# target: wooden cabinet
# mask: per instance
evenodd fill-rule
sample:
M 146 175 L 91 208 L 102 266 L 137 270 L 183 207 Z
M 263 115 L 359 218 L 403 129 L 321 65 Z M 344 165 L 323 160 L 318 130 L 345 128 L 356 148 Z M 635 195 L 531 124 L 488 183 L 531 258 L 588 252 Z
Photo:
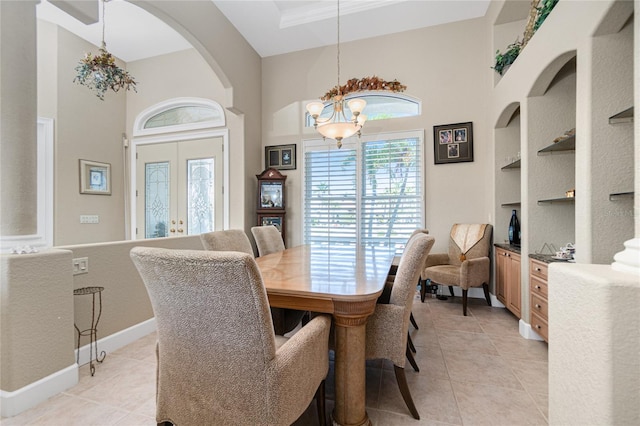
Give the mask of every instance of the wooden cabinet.
M 530 322 L 532 329 L 541 336 L 544 340 L 548 342 L 548 287 L 547 282 L 548 264 L 534 259 L 530 259 L 529 277 L 530 287 L 530 299 L 531 303 L 530 310 Z
M 521 317 L 521 282 L 520 278 L 521 270 L 521 257 L 519 254 L 502 248 L 496 247 L 496 291 L 498 300 L 504 304 L 509 310 L 519 318 Z
M 287 176 L 283 175 L 277 170 L 269 167 L 256 177 L 258 181 L 257 214 L 257 226 L 273 225 L 279 230 L 284 241 L 286 241 L 286 222 L 285 183 Z

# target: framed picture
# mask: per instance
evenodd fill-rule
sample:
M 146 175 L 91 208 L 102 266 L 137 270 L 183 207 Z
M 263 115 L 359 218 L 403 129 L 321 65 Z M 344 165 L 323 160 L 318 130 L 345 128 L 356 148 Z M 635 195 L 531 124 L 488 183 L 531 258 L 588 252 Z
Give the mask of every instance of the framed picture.
M 283 181 L 261 181 L 259 190 L 260 192 L 260 203 L 259 208 L 263 209 L 267 208 L 280 209 L 284 208 L 283 188 L 284 184 Z
M 107 163 L 103 163 L 79 159 L 80 173 L 80 194 L 111 195 L 111 176 L 110 172 L 111 166 Z
M 261 216 L 261 221 L 260 226 L 264 226 L 273 225 L 281 232 L 282 232 L 282 216 Z
M 294 144 L 288 145 L 266 146 L 265 149 L 265 168 L 274 168 L 280 170 L 292 170 L 296 169 L 296 145 Z
M 434 126 L 434 158 L 435 164 L 440 164 L 464 162 L 473 162 L 473 133 L 472 122 L 466 122 L 444 125 Z

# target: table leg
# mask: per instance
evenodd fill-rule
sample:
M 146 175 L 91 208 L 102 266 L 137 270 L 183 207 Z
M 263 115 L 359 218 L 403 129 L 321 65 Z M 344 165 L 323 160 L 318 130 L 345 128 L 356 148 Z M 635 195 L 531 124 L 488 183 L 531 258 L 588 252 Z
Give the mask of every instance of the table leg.
M 335 407 L 332 416 L 333 425 L 348 426 L 359 426 L 371 424 L 365 409 L 366 393 L 365 347 L 366 343 L 366 320 L 375 308 L 375 300 L 363 302 L 352 303 L 344 302 L 336 302 L 334 307 L 335 331 Z

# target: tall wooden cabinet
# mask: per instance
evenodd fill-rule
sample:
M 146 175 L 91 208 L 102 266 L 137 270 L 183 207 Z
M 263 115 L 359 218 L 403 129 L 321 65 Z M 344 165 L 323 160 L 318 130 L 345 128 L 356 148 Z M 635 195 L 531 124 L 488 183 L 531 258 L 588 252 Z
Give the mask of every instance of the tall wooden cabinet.
M 286 237 L 285 183 L 287 176 L 283 175 L 277 170 L 269 167 L 256 177 L 258 181 L 257 214 L 257 226 L 274 225 L 280 232 L 284 242 Z
M 504 304 L 506 308 L 519 318 L 521 317 L 521 282 L 520 278 L 521 268 L 521 257 L 519 253 L 496 246 L 496 291 L 498 300 Z

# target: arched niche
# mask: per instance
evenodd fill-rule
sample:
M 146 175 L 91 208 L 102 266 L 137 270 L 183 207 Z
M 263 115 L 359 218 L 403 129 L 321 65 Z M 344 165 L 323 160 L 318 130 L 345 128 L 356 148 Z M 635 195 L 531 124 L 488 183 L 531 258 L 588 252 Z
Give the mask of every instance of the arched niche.
M 570 61 L 576 57 L 576 50 L 572 50 L 559 55 L 553 59 L 543 70 L 533 84 L 530 91 L 527 96 L 530 97 L 540 96 L 544 95 L 560 71 Z

